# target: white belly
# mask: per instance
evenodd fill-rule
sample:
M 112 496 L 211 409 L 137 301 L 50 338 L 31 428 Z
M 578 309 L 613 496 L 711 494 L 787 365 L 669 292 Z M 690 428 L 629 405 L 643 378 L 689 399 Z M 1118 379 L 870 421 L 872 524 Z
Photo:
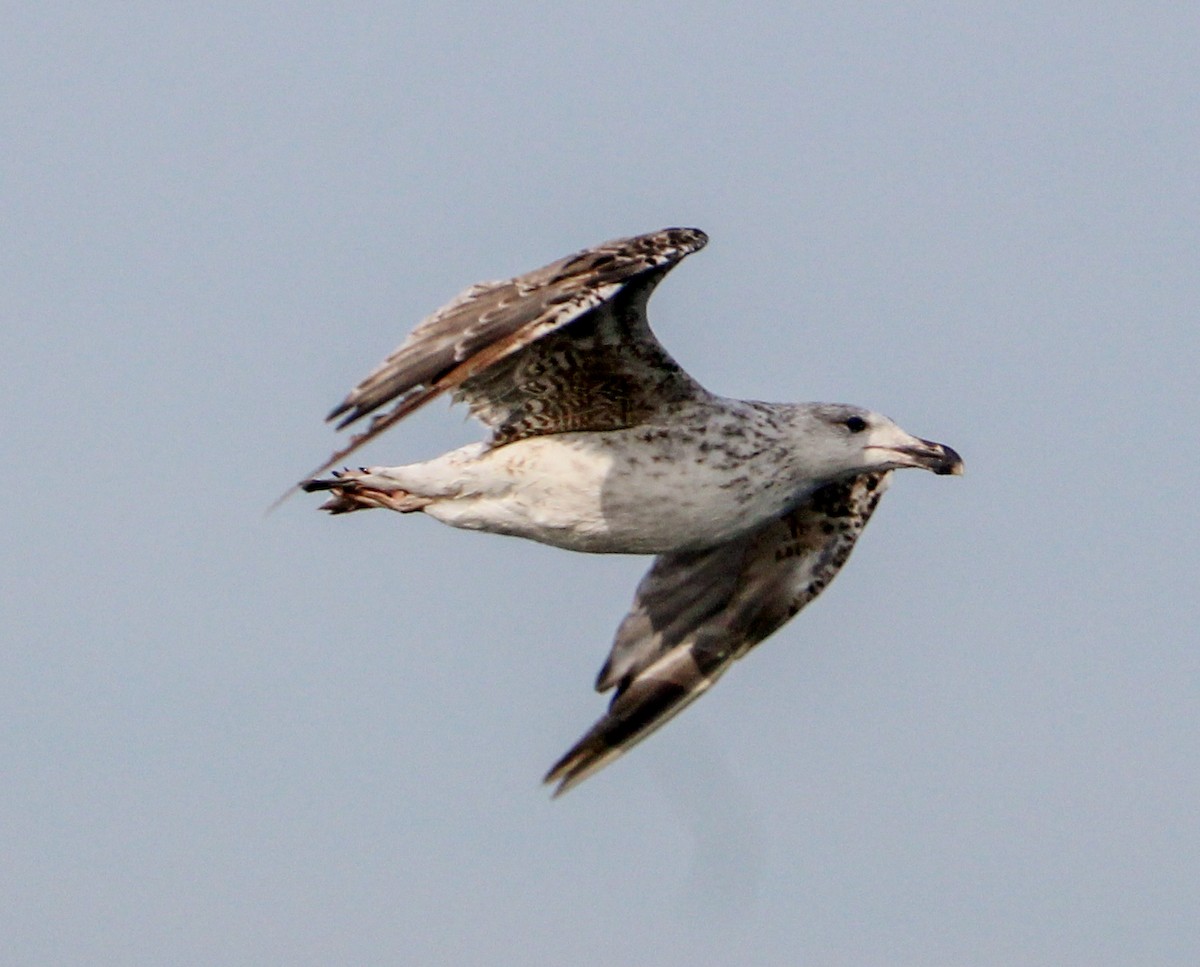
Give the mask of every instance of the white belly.
M 804 486 L 778 477 L 778 459 L 731 460 L 727 452 L 711 459 L 694 451 L 682 453 L 677 440 L 666 438 L 633 441 L 644 429 L 617 432 L 564 434 L 526 439 L 490 451 L 468 448 L 441 460 L 455 457 L 456 492 L 425 507 L 425 513 L 453 526 L 518 536 L 573 550 L 606 553 L 660 553 L 706 547 L 728 540 L 780 514 L 804 494 Z

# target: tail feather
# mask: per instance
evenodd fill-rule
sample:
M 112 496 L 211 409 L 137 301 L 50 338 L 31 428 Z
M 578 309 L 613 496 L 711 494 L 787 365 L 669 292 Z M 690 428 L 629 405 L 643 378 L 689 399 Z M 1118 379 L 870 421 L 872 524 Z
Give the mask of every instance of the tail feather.
M 332 497 L 318 508 L 337 514 L 375 508 L 388 509 L 403 513 L 409 513 L 421 510 L 433 501 L 429 498 L 415 495 L 397 488 L 379 489 L 363 480 L 378 480 L 369 476 L 370 472 L 361 467 L 357 476 L 351 471 L 336 472 L 331 478 L 315 478 L 302 482 L 299 487 L 306 492 L 332 492 Z
M 347 481 L 336 476 L 328 478 L 316 478 L 305 480 L 299 484 L 300 489 L 308 493 L 319 492 L 337 489 L 345 489 L 347 486 Z

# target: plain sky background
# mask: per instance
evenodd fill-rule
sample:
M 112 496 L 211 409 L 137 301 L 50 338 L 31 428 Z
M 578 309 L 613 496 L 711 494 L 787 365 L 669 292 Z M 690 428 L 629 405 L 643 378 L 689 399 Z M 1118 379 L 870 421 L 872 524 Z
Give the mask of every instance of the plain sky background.
M 0 385 L 7 478 L 0 524 L 0 933 L 4 964 L 904 965 L 1189 964 L 1200 962 L 1200 674 L 1196 497 L 1200 284 L 1200 15 L 1193 4 L 271 4 L 31 3 L 8 5 L 0 32 L 4 122 Z M 266 518 L 264 507 L 335 446 L 322 415 L 422 317 L 474 280 L 512 275 L 601 240 L 677 224 L 702 226 L 713 240 L 660 287 L 651 312 L 659 336 L 700 381 L 731 396 L 866 404 L 964 454 L 965 478 L 901 473 L 842 577 L 663 733 L 557 802 L 538 785 L 542 772 L 604 708 L 590 687 L 646 560 L 577 555 L 380 512 L 330 519 L 303 495 Z M 408 463 L 478 436 L 462 414 L 438 403 L 364 453 L 365 462 Z

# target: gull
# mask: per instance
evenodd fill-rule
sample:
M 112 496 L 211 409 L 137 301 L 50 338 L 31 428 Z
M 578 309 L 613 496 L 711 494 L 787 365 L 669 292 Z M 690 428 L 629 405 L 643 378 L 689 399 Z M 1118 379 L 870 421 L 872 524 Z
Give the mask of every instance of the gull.
M 704 389 L 673 360 L 650 330 L 645 313 L 649 296 L 670 268 L 708 242 L 699 229 L 672 228 L 597 245 L 513 279 L 475 284 L 424 321 L 327 416 L 341 429 L 373 414 L 364 429 L 298 486 L 331 494 L 321 508 L 336 514 L 375 508 L 427 515 L 455 527 L 516 536 L 574 551 L 655 555 L 595 683 L 597 691 L 615 690 L 607 711 L 545 775 L 558 796 L 605 766 L 706 692 L 727 668 L 818 596 L 843 566 L 896 468 L 916 467 L 940 474 L 962 474 L 963 462 L 953 448 L 913 436 L 879 413 L 846 404 L 757 402 L 723 397 Z M 410 413 L 448 392 L 490 430 L 489 438 L 424 462 L 321 474 Z

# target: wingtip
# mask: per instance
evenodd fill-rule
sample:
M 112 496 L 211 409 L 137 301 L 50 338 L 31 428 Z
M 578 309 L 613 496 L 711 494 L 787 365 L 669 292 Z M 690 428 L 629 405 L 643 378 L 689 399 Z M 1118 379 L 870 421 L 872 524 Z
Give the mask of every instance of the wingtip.
M 578 784 L 582 780 L 572 779 L 562 779 L 554 789 L 550 792 L 550 800 L 554 801 L 558 800 Z
M 331 422 L 351 409 L 352 405 L 349 396 L 328 412 L 325 418 L 325 422 Z M 344 420 L 341 425 L 346 425 Z
M 574 751 L 573 747 L 569 752 L 557 761 L 542 778 L 542 785 L 557 785 L 552 792 L 552 798 L 558 798 L 566 789 L 566 780 L 565 775 Z
M 550 798 L 552 801 L 560 798 L 569 788 L 566 780 L 548 775 L 542 779 L 543 785 L 552 785 L 556 786 L 550 791 Z
M 574 747 L 549 770 L 542 781 L 544 785 L 554 785 L 550 798 L 555 801 L 586 779 L 602 764 L 600 759 L 589 759 L 585 752 Z
M 550 768 L 542 780 L 545 785 L 557 785 L 551 796 L 552 800 L 558 798 L 610 764 L 624 753 L 630 745 L 611 742 L 605 730 L 612 725 L 607 714 L 599 721 L 556 762 Z

